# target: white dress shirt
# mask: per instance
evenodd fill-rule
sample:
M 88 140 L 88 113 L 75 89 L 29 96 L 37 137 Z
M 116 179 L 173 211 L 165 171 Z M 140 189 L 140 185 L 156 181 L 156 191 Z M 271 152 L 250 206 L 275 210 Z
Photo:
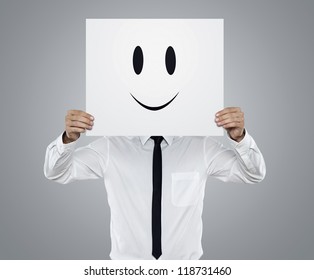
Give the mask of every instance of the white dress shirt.
M 155 259 L 152 255 L 151 214 L 152 196 L 152 161 L 154 142 L 150 137 L 103 137 L 93 142 L 87 146 L 75 149 L 76 143 L 63 144 L 61 135 L 47 147 L 44 168 L 44 173 L 47 178 L 63 184 L 78 180 L 103 178 L 108 196 L 108 201 L 111 211 L 111 221 L 110 228 L 112 247 L 110 255 L 111 259 Z M 213 176 L 223 181 L 253 183 L 257 183 L 264 178 L 266 170 L 263 157 L 252 137 L 247 132 L 242 141 L 238 143 L 230 139 L 233 149 L 228 149 L 210 137 L 165 137 L 161 145 L 162 153 L 162 256 L 158 259 L 199 259 L 203 253 L 201 244 L 203 200 L 207 176 Z

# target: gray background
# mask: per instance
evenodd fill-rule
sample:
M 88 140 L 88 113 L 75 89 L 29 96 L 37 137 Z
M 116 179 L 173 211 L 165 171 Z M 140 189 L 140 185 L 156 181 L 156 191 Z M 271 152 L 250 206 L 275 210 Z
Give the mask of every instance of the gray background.
M 258 185 L 228 184 L 209 179 L 205 198 L 203 243 L 204 259 L 314 259 L 313 149 L 313 134 L 312 119 L 313 93 L 314 1 L 128 1 L 0 1 L 0 87 L 1 99 L 0 118 L 1 122 L 0 215 L 0 259 L 107 259 L 110 251 L 109 222 L 109 213 L 104 186 L 102 180 L 78 182 L 67 185 L 59 185 L 44 178 L 43 165 L 46 146 L 60 134 L 64 127 L 64 115 L 68 109 L 85 109 L 85 18 L 225 18 L 225 106 L 241 106 L 246 115 L 246 127 L 254 137 L 264 155 L 267 165 L 267 178 Z M 79 144 L 84 145 L 97 138 L 82 137 Z M 217 137 L 225 143 L 225 137 Z

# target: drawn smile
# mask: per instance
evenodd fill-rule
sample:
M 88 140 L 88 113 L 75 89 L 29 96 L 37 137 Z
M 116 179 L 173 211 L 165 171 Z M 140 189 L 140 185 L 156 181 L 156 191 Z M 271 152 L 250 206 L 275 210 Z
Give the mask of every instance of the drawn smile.
M 130 94 L 138 104 L 139 104 L 146 109 L 154 111 L 160 110 L 164 108 L 170 104 L 177 96 L 180 93 L 178 92 L 171 100 L 164 104 L 160 106 L 154 107 L 146 105 L 142 103 L 138 100 L 130 93 Z

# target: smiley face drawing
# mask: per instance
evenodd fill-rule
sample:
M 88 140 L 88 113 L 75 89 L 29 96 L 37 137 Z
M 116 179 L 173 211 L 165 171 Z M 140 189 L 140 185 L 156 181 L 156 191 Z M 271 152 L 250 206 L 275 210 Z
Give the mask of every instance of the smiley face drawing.
M 139 45 L 134 49 L 133 60 L 133 64 L 134 72 L 138 75 L 140 75 L 143 69 L 144 61 L 144 57 L 142 49 Z M 165 58 L 165 64 L 167 71 L 169 75 L 173 75 L 174 72 L 176 68 L 176 55 L 174 50 L 173 47 L 169 46 L 166 51 Z M 166 107 L 176 98 L 179 93 L 179 91 L 174 97 L 164 104 L 159 106 L 154 106 L 156 107 L 146 105 L 141 102 L 137 99 L 135 97 L 132 93 L 130 93 L 134 100 L 143 107 L 148 110 L 155 111 L 160 110 Z
M 105 136 L 184 135 L 222 135 L 223 131 L 210 121 L 213 115 L 223 107 L 223 20 L 217 19 L 86 19 L 86 111 L 94 115 L 96 121 L 92 131 L 88 131 L 87 135 L 96 136 Z
M 188 28 L 181 24 L 183 31 L 178 31 L 179 25 L 170 25 L 161 20 L 140 20 L 138 21 L 128 22 L 128 24 L 120 27 L 119 31 L 116 33 L 112 52 L 114 59 L 116 73 L 120 77 L 121 81 L 126 87 L 125 93 L 132 101 L 140 111 L 145 111 L 152 114 L 176 109 L 178 99 L 181 95 L 181 91 L 196 65 L 197 60 L 194 41 Z
M 167 71 L 169 75 L 173 75 L 175 71 L 176 65 L 176 59 L 175 52 L 172 46 L 169 46 L 166 51 L 165 56 L 165 68 Z M 138 75 L 140 75 L 143 69 L 144 61 L 144 57 L 142 49 L 140 46 L 136 46 L 134 50 L 133 59 L 133 64 L 134 72 Z M 167 102 L 159 106 L 149 106 L 144 104 L 137 99 L 134 95 L 130 93 L 136 102 L 146 109 L 149 110 L 155 111 L 160 110 L 164 108 L 170 104 L 177 96 L 179 92 L 174 95 L 174 97 Z

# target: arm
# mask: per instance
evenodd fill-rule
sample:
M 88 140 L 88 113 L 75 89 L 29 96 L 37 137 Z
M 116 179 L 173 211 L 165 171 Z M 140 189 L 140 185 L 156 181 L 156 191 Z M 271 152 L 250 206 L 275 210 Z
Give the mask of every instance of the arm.
M 254 183 L 260 182 L 264 179 L 266 172 L 266 168 L 264 159 L 253 138 L 244 130 L 244 114 L 239 107 L 229 107 L 218 112 L 215 119 L 217 126 L 221 126 L 225 128 L 228 134 L 233 149 L 227 149 L 218 143 L 209 138 L 205 138 L 204 147 L 205 162 L 208 174 L 217 178 L 223 181 Z
M 257 183 L 263 180 L 266 174 L 266 168 L 264 158 L 254 140 L 246 130 L 243 139 L 239 142 L 230 139 L 230 142 L 233 149 L 227 149 L 221 144 L 209 137 L 205 138 L 204 145 L 205 164 L 206 164 L 208 175 L 215 177 L 220 180 L 227 182 Z
M 108 140 L 104 138 L 98 140 L 85 147 L 75 149 L 77 140 L 80 136 L 80 133 L 84 133 L 86 129 L 92 129 L 94 117 L 82 111 L 74 110 L 70 110 L 67 114 L 65 120 L 66 131 L 61 135 L 47 147 L 44 168 L 44 173 L 47 178 L 65 184 L 75 180 L 92 179 L 103 177 L 103 174 L 106 168 L 108 157 Z
M 92 143 L 87 146 L 76 149 L 76 141 L 66 144 L 63 143 L 62 138 L 65 136 L 61 135 L 47 147 L 44 166 L 44 173 L 46 177 L 59 183 L 66 184 L 76 180 L 94 179 L 103 177 L 106 169 L 108 158 L 108 140 L 105 138 L 101 138 Z

